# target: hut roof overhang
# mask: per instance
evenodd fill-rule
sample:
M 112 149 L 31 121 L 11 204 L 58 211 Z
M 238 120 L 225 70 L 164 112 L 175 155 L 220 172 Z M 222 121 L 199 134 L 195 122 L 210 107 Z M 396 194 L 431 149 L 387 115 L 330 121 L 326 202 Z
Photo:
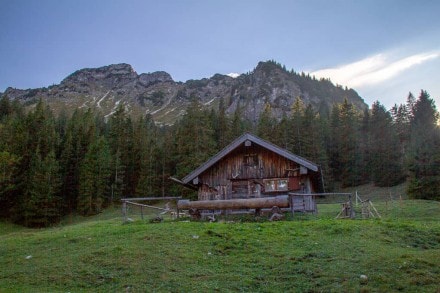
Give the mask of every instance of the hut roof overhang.
M 190 184 L 190 182 L 201 174 L 219 161 L 237 148 L 246 142 L 249 141 L 258 145 L 277 154 L 290 160 L 314 172 L 318 172 L 319 166 L 310 161 L 306 159 L 296 155 L 269 142 L 249 133 L 245 133 L 236 139 L 230 144 L 192 172 L 183 178 L 182 182 L 186 184 Z

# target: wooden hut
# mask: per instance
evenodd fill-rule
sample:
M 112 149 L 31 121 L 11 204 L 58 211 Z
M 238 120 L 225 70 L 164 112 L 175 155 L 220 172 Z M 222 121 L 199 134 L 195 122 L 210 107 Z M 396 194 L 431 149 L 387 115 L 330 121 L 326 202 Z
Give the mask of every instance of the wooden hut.
M 198 201 L 215 200 L 244 199 L 270 197 L 281 195 L 289 195 L 297 208 L 292 207 L 292 211 L 316 211 L 315 198 L 309 194 L 320 191 L 321 175 L 318 165 L 277 146 L 254 135 L 245 133 L 210 159 L 186 176 L 180 181 L 183 185 L 198 190 Z

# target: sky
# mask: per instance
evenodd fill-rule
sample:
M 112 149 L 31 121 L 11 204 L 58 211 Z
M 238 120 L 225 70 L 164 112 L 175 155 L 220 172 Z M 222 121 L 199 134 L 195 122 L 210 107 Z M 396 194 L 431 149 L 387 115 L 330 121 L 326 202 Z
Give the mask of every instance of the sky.
M 395 104 L 404 103 L 410 91 L 418 98 L 421 89 L 426 90 L 440 107 L 440 1 L 436 0 L 259 0 L 75 0 L 0 0 L 0 93 L 8 87 L 25 89 L 50 86 L 59 83 L 67 76 L 77 70 L 127 62 L 139 73 L 166 71 L 177 81 L 210 77 L 215 74 L 245 73 L 253 70 L 260 61 L 274 60 L 297 72 L 306 72 L 321 78 L 330 78 L 333 83 L 355 89 L 369 106 L 377 99 L 389 109 Z

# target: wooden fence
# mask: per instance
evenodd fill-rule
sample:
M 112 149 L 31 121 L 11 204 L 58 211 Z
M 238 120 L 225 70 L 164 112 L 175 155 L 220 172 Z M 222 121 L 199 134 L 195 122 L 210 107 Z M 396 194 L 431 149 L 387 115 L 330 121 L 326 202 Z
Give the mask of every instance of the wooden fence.
M 141 219 L 144 219 L 144 208 L 160 210 L 162 215 L 168 213 L 175 215 L 178 219 L 179 215 L 179 211 L 177 208 L 177 201 L 183 197 L 144 197 L 142 198 L 125 198 L 121 199 L 122 203 L 122 213 L 124 222 L 128 222 L 128 208 L 130 205 L 133 206 L 140 207 Z M 169 207 L 168 202 L 163 208 L 149 204 L 138 203 L 141 202 L 151 202 L 154 201 L 161 201 L 174 202 L 177 209 L 173 210 Z

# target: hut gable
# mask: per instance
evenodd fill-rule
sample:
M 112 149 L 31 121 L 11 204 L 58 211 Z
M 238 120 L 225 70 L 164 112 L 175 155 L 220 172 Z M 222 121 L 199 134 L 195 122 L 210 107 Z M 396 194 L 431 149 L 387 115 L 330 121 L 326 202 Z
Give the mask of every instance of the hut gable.
M 286 194 L 290 191 L 299 191 L 310 192 L 316 190 L 319 167 L 315 164 L 299 156 L 293 154 L 275 145 L 249 133 L 245 133 L 206 162 L 182 179 L 182 183 L 197 188 L 199 200 L 261 197 L 282 194 Z

